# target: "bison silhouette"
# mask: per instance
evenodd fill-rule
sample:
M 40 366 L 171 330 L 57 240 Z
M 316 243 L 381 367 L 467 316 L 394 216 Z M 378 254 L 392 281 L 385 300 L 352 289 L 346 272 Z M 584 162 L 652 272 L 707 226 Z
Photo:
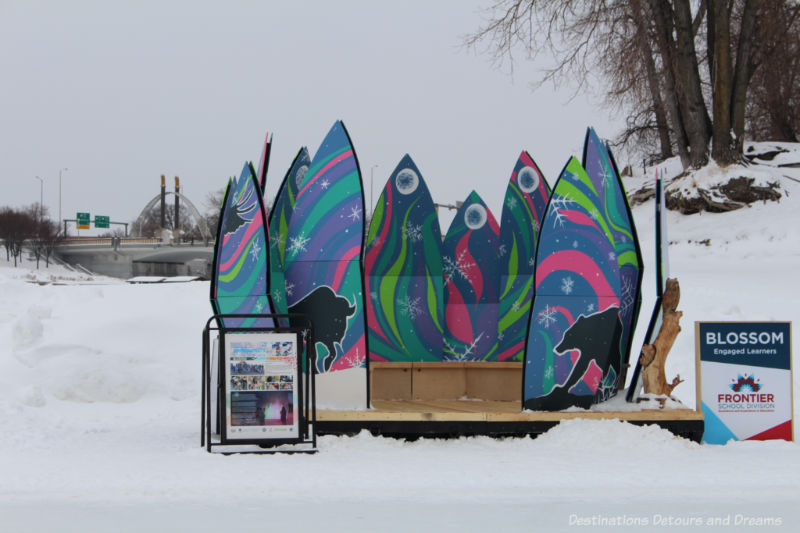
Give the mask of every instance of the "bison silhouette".
M 565 332 L 561 340 L 554 349 L 555 354 L 563 355 L 572 350 L 579 350 L 579 356 L 565 382 L 553 388 L 548 395 L 526 401 L 525 407 L 529 409 L 559 410 L 572 406 L 587 408 L 591 406 L 595 398 L 589 395 L 576 395 L 569 392 L 581 379 L 594 359 L 605 376 L 612 367 L 616 376 L 620 376 L 620 366 L 621 362 L 620 345 L 622 326 L 618 307 L 613 306 L 603 311 L 587 316 L 581 315 Z M 601 388 L 597 392 L 602 394 Z
M 337 344 L 339 347 L 339 351 L 343 351 L 341 343 L 345 336 L 347 325 L 347 318 L 356 313 L 356 307 L 351 305 L 345 297 L 339 296 L 328 286 L 319 286 L 295 304 L 289 307 L 289 312 L 304 314 L 311 318 L 314 328 L 315 342 L 323 344 L 328 352 L 322 362 L 322 370 L 325 372 L 329 371 L 337 357 Z M 305 327 L 304 323 L 297 322 L 294 326 Z

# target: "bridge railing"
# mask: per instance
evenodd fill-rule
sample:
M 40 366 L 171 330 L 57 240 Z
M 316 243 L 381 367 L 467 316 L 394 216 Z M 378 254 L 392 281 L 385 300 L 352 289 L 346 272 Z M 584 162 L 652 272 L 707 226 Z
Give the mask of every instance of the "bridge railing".
M 130 246 L 151 246 L 155 247 L 164 246 L 208 246 L 213 244 L 213 242 L 207 242 L 201 239 L 183 239 L 179 242 L 168 243 L 156 238 L 106 237 L 67 237 L 60 242 L 59 246 L 79 245 L 80 246 L 105 246 L 109 247 Z

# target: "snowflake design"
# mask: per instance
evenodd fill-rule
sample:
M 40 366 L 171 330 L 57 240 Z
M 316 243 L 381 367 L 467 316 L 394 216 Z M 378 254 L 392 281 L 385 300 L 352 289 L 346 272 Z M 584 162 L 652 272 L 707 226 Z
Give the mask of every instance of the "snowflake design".
M 421 226 L 417 225 L 407 222 L 403 228 L 402 233 L 402 238 L 404 241 L 409 240 L 412 242 L 418 242 L 422 240 L 422 235 Z
M 350 213 L 346 216 L 349 218 L 354 222 L 360 220 L 361 220 L 361 215 L 362 211 L 360 207 L 356 206 L 352 206 Z
M 499 254 L 501 257 L 506 255 L 507 251 L 507 247 L 506 244 L 501 244 L 499 247 Z
M 635 289 L 633 281 L 629 277 L 625 277 L 622 279 L 621 296 L 621 311 L 623 315 L 629 312 L 634 303 Z
M 275 246 L 283 245 L 285 242 L 285 236 L 281 234 L 279 230 L 276 228 L 270 231 L 270 245 L 274 247 Z
M 359 368 L 365 366 L 365 361 L 360 356 L 358 348 L 356 348 L 355 353 L 350 356 L 345 358 L 345 362 L 346 362 L 349 368 Z
M 282 299 L 282 296 L 280 292 L 276 289 L 274 289 L 271 294 L 275 303 L 281 303 Z
M 288 247 L 288 251 L 292 254 L 292 257 L 296 257 L 296 255 L 307 250 L 307 246 L 310 240 L 307 236 L 306 238 L 302 233 L 297 237 L 290 238 L 290 242 Z
M 511 197 L 506 201 L 506 205 L 507 205 L 509 209 L 515 209 L 518 203 L 516 199 L 517 198 Z
M 589 303 L 586 308 L 587 312 L 591 313 L 595 311 L 595 304 L 593 303 Z
M 554 367 L 550 366 L 545 370 L 544 375 L 545 379 L 549 379 L 553 378 L 554 374 Z
M 560 289 L 566 296 L 572 293 L 574 284 L 574 280 L 569 276 L 568 276 L 564 278 L 563 277 Z
M 535 219 L 533 221 L 533 226 L 536 232 L 538 233 L 540 229 L 539 221 Z
M 497 336 L 497 338 L 500 342 L 501 341 L 505 339 L 505 335 L 504 332 L 499 332 Z
M 295 286 L 294 284 L 290 282 L 286 282 L 285 285 L 285 291 L 287 296 L 292 296 L 293 294 L 293 290 Z
M 535 259 L 536 258 L 532 257 L 528 260 L 528 266 L 532 267 L 535 266 Z
M 521 304 L 519 300 L 515 300 L 512 305 L 511 308 L 512 311 L 515 312 L 519 311 L 520 307 L 521 309 Z
M 617 260 L 617 256 L 615 252 L 614 251 L 610 251 L 607 256 L 609 261 L 614 262 L 618 261 Z
M 327 178 L 324 178 L 320 183 L 320 185 L 323 190 L 327 190 L 330 185 L 330 183 Z
M 610 167 L 604 165 L 603 172 L 602 181 L 602 185 L 604 189 L 605 189 L 613 178 L 613 174 L 610 168 Z
M 449 283 L 457 275 L 466 281 L 472 281 L 467 271 L 477 266 L 476 264 L 468 261 L 465 257 L 467 250 L 463 250 L 455 260 L 454 260 L 448 256 L 443 257 L 443 271 L 445 275 L 445 283 Z
M 260 253 L 261 252 L 261 248 L 260 244 L 256 241 L 254 241 L 251 247 L 249 254 L 251 258 L 253 261 L 257 261 Z
M 402 316 L 407 316 L 412 320 L 423 313 L 420 305 L 420 296 L 412 299 L 406 296 L 398 302 L 398 308 Z
M 579 245 L 578 241 L 576 240 L 574 240 L 572 244 L 572 247 L 575 249 L 577 249 Z
M 551 200 L 551 205 L 554 217 L 553 224 L 554 227 L 564 227 L 566 223 L 566 220 L 562 210 L 569 208 L 572 201 L 567 194 L 562 197 L 553 197 Z
M 258 301 L 257 301 L 254 307 L 254 310 L 257 312 L 255 313 L 260 313 L 264 308 L 264 303 L 260 300 Z
M 452 356 L 445 356 L 445 360 L 459 362 L 468 361 L 475 350 L 477 344 L 483 336 L 483 332 L 480 332 L 475 338 L 473 342 L 465 348 L 463 352 L 459 352 L 458 349 L 451 344 L 445 339 L 444 344 L 445 352 L 449 352 Z
M 552 325 L 556 323 L 556 309 L 549 307 L 549 305 L 546 305 L 545 310 L 541 312 L 538 318 L 538 323 L 546 328 L 548 328 Z
M 600 218 L 600 214 L 598 210 L 594 207 L 592 207 L 589 212 L 589 217 L 593 219 L 594 221 L 598 221 Z

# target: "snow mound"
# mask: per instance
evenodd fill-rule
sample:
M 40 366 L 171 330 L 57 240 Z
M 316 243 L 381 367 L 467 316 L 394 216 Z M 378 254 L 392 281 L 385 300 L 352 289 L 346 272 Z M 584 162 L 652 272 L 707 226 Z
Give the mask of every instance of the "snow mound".
M 654 449 L 681 451 L 700 447 L 696 443 L 676 436 L 670 432 L 655 425 L 638 426 L 618 420 L 571 419 L 562 422 L 536 439 L 535 444 L 537 453 L 565 453 L 569 452 L 584 453 L 587 449 L 597 453 L 604 451 L 616 455 L 620 449 L 628 450 L 632 453 L 652 453 Z
M 769 143 L 747 143 L 743 163 L 722 167 L 712 161 L 700 169 L 684 172 L 677 157 L 671 158 L 645 170 L 644 176 L 626 178 L 626 187 L 633 192 L 629 197 L 631 204 L 636 205 L 646 202 L 654 196 L 653 178 L 657 169 L 664 173 L 666 203 L 668 208 L 686 214 L 695 214 L 703 211 L 720 213 L 739 209 L 761 201 L 778 201 L 790 195 L 785 186 L 791 182 L 800 182 L 800 143 Z
M 34 313 L 29 312 L 24 314 L 14 322 L 12 336 L 14 348 L 23 348 L 32 345 L 42 338 L 44 329 L 42 322 Z
M 774 169 L 769 167 L 762 168 L 758 166 L 732 165 L 723 168 L 711 161 L 705 167 L 675 179 L 665 188 L 666 204 L 669 209 L 677 210 L 685 214 L 693 214 L 701 211 L 718 212 L 732 211 L 758 201 L 778 201 L 784 196 Z

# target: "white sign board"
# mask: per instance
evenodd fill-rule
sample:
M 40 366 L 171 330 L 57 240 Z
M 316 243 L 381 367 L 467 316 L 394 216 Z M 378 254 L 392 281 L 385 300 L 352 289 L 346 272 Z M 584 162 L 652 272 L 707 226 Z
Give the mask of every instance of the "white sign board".
M 224 438 L 230 440 L 296 439 L 300 437 L 299 432 L 300 407 L 297 334 L 288 333 L 229 333 L 225 335 L 224 352 L 224 372 L 226 403 L 226 419 Z
M 793 411 L 791 357 L 791 322 L 696 322 L 698 390 L 698 402 L 705 416 L 704 443 L 723 444 L 731 440 L 793 440 L 792 423 Z

